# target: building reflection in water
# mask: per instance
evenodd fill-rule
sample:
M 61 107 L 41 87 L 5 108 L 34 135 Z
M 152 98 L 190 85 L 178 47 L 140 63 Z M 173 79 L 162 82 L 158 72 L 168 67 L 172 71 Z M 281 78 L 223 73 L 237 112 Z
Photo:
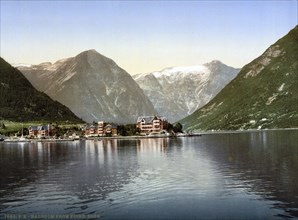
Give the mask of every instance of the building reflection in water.
M 172 210 L 173 214 L 178 206 L 182 210 L 189 208 L 196 201 L 196 207 L 191 211 L 204 211 L 199 204 L 207 208 L 219 204 L 227 209 L 232 207 L 225 201 L 236 202 L 239 196 L 250 204 L 262 204 L 266 206 L 272 201 L 270 208 L 285 210 L 287 217 L 298 217 L 297 209 L 298 181 L 297 171 L 298 167 L 298 150 L 297 137 L 290 131 L 281 132 L 261 131 L 245 133 L 203 135 L 202 137 L 174 138 L 121 139 L 123 140 L 110 139 L 52 143 L 0 144 L 0 210 L 17 212 L 21 213 L 25 211 L 48 213 L 91 213 L 110 208 L 110 214 L 120 209 L 119 216 L 126 213 L 128 204 L 135 208 L 141 201 L 147 209 L 147 197 L 154 201 L 169 201 L 154 208 L 162 207 L 159 213 L 163 213 L 166 204 L 174 204 L 182 199 Z M 263 200 L 263 203 L 256 203 L 251 200 Z M 15 197 L 21 199 L 17 203 L 13 203 Z M 241 206 L 242 210 L 255 210 Z M 186 197 L 190 199 L 191 203 L 187 203 Z M 217 203 L 220 199 L 225 202 Z
M 149 138 L 147 139 L 141 139 L 137 140 L 137 147 L 138 151 L 142 152 L 148 152 L 148 151 L 157 153 L 159 154 L 160 152 L 165 153 L 169 150 L 169 139 L 167 138 Z
M 136 152 L 135 147 L 127 146 L 124 152 L 118 150 L 118 141 L 113 139 L 104 139 L 102 140 L 86 141 L 81 143 L 76 153 L 72 152 L 74 158 L 71 163 L 66 164 L 66 171 L 64 181 L 59 187 L 61 191 L 70 191 L 80 198 L 80 200 L 88 200 L 89 202 L 93 200 L 104 200 L 110 192 L 118 191 L 134 177 L 138 175 L 138 162 L 136 156 Z M 130 159 L 127 159 L 128 155 Z

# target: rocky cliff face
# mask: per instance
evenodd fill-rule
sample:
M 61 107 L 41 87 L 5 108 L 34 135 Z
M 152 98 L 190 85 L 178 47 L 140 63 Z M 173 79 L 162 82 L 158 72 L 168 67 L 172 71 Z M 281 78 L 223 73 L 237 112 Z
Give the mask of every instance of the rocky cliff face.
M 135 123 L 139 115 L 151 115 L 156 113 L 153 106 L 143 92 L 128 73 L 122 69 L 112 60 L 100 54 L 94 50 L 90 50 L 81 53 L 75 57 L 60 60 L 54 63 L 43 63 L 39 65 L 35 65 L 28 67 L 19 67 L 28 80 L 39 90 L 44 92 L 54 99 L 67 106 L 78 116 L 88 122 L 103 120 L 116 123 Z
M 184 67 L 175 67 L 156 72 L 145 74 L 140 74 L 133 76 L 135 80 L 143 90 L 154 106 L 158 114 L 162 115 L 168 118 L 171 122 L 175 122 L 189 115 L 207 103 L 237 75 L 240 70 L 227 66 L 219 61 L 213 61 L 203 65 Z
M 211 101 L 206 105 L 181 121 L 186 129 L 191 130 L 212 130 L 227 130 L 269 128 L 298 128 L 298 62 L 297 58 L 298 52 L 298 25 L 294 29 L 267 49 L 262 55 L 243 67 L 237 77 L 229 84 Z

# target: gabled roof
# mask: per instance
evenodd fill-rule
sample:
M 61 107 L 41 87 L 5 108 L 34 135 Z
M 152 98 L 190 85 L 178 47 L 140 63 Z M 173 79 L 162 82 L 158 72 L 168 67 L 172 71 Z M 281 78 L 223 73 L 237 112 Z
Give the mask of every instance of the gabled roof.
M 154 121 L 155 116 L 140 116 L 142 117 L 138 117 L 137 122 L 139 122 L 143 121 L 147 124 L 152 123 L 153 119 Z
M 113 128 L 117 128 L 117 125 L 113 123 L 109 124 L 107 124 L 104 128 L 110 127 Z
M 163 121 L 167 121 L 167 118 L 162 116 L 163 117 L 159 117 L 159 119 Z
M 154 119 L 157 119 L 163 121 L 167 121 L 167 118 L 162 116 L 158 116 L 154 115 L 156 116 L 142 116 L 138 117 L 137 122 L 138 123 L 142 121 L 143 121 L 147 124 L 148 124 L 152 123 Z
M 85 128 L 88 129 L 92 128 L 97 129 L 98 127 L 98 125 L 97 124 L 93 125 L 95 124 L 87 124 Z
M 49 128 L 49 126 L 47 125 L 42 125 L 44 126 L 40 126 L 40 130 L 48 130 Z
M 34 131 L 38 130 L 38 126 L 30 126 L 29 129 Z
M 31 126 L 28 128 L 34 131 L 47 130 L 49 129 L 48 125 L 44 125 L 40 126 Z

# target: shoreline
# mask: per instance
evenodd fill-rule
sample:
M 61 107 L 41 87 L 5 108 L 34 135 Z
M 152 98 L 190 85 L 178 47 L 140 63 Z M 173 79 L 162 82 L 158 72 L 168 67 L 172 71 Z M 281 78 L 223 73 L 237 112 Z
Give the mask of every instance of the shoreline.
M 113 140 L 117 139 L 122 140 L 126 140 L 147 139 L 168 138 L 193 137 L 197 137 L 205 135 L 220 134 L 231 134 L 244 133 L 257 132 L 278 131 L 293 131 L 298 130 L 298 128 L 279 128 L 275 129 L 263 129 L 257 130 L 259 129 L 241 130 L 231 130 L 203 131 L 198 131 L 194 133 L 190 134 L 182 134 L 166 136 L 164 135 L 140 136 L 123 136 L 101 137 L 90 137 L 86 138 L 62 139 L 27 139 L 23 140 L 11 139 L 5 139 L 0 141 L 0 142 L 7 143 L 35 143 L 40 142 L 44 143 L 51 142 L 68 142 L 79 141 L 94 140 L 98 141 L 103 140 L 109 140 L 113 139 Z
M 239 133 L 243 133 L 258 132 L 275 131 L 287 131 L 298 130 L 298 128 L 276 128 L 272 129 L 256 129 L 240 130 L 222 130 L 206 131 L 198 131 L 195 133 L 199 133 L 203 135 L 218 134 L 225 134 L 232 133 L 230 134 Z
M 202 135 L 200 134 L 182 134 L 184 135 L 176 136 L 160 136 L 156 135 L 152 136 L 121 136 L 105 137 L 95 137 L 85 138 L 85 140 L 93 140 L 110 139 L 127 139 L 125 140 L 132 139 L 143 139 L 160 138 L 170 138 L 183 137 L 200 136 Z

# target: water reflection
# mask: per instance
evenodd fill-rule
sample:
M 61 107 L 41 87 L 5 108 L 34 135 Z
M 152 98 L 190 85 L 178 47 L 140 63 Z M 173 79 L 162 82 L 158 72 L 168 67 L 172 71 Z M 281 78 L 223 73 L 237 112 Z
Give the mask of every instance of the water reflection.
M 241 218 L 250 219 L 260 218 L 298 217 L 298 195 L 297 178 L 298 160 L 297 131 L 268 131 L 231 134 L 221 134 L 205 135 L 201 137 L 181 138 L 161 138 L 126 140 L 105 139 L 101 140 L 52 143 L 36 143 L 14 144 L 0 143 L 0 212 L 5 213 L 25 213 L 48 214 L 82 213 L 87 214 L 98 213 L 103 218 L 109 219 L 120 218 L 142 218 L 179 219 L 237 219 Z
M 224 176 L 226 181 L 224 185 L 226 189 L 225 193 L 229 193 L 236 192 L 229 189 L 239 188 L 253 194 L 261 196 L 265 200 L 273 201 L 272 206 L 276 208 L 282 208 L 286 213 L 281 217 L 289 217 L 294 216 L 298 217 L 298 177 L 297 173 L 298 167 L 298 131 L 292 131 L 277 132 L 271 131 L 266 131 L 264 132 L 254 132 L 242 134 L 226 134 L 213 136 L 211 143 L 208 138 L 208 144 L 200 145 L 208 155 L 217 165 Z
M 108 141 L 106 140 L 92 142 L 88 141 L 80 146 L 84 150 L 79 152 L 78 158 L 64 167 L 65 173 L 64 181 L 59 185 L 60 191 L 67 191 L 75 194 L 81 200 L 87 200 L 89 201 L 106 199 L 107 194 L 114 191 L 117 191 L 133 177 L 137 175 L 137 160 L 128 160 L 125 158 L 125 154 L 118 154 L 117 145 L 117 141 L 113 140 Z M 83 167 L 79 157 L 84 157 Z M 136 152 L 129 150 L 130 155 Z
M 16 199 L 6 199 L 4 198 L 14 197 L 17 193 L 20 201 L 33 200 L 30 202 L 21 203 L 22 210 L 27 210 L 31 213 L 38 213 L 42 210 L 43 213 L 53 213 L 53 211 L 60 213 L 72 211 L 76 212 L 87 207 L 82 205 L 83 200 L 89 203 L 100 200 L 105 200 L 108 194 L 111 192 L 120 190 L 123 185 L 128 183 L 132 177 L 138 176 L 137 169 L 138 167 L 137 162 L 132 155 L 136 154 L 136 149 L 129 146 L 125 147 L 125 152 L 118 153 L 118 144 L 116 140 L 105 140 L 101 141 L 92 141 L 68 143 L 33 143 L 24 145 L 4 146 L 0 145 L 1 165 L 0 171 L 1 179 L 0 210 L 6 209 L 8 213 L 14 204 Z M 56 205 L 53 207 L 53 201 L 57 204 L 68 198 L 70 203 L 60 210 Z M 38 203 L 38 205 L 33 208 L 33 203 Z M 127 160 L 128 153 L 131 159 Z M 47 209 L 43 208 L 50 207 Z
M 143 139 L 137 140 L 137 148 L 140 153 L 148 152 L 149 151 L 159 153 L 167 153 L 169 149 L 169 139 L 167 138 L 150 138 L 146 139 Z

